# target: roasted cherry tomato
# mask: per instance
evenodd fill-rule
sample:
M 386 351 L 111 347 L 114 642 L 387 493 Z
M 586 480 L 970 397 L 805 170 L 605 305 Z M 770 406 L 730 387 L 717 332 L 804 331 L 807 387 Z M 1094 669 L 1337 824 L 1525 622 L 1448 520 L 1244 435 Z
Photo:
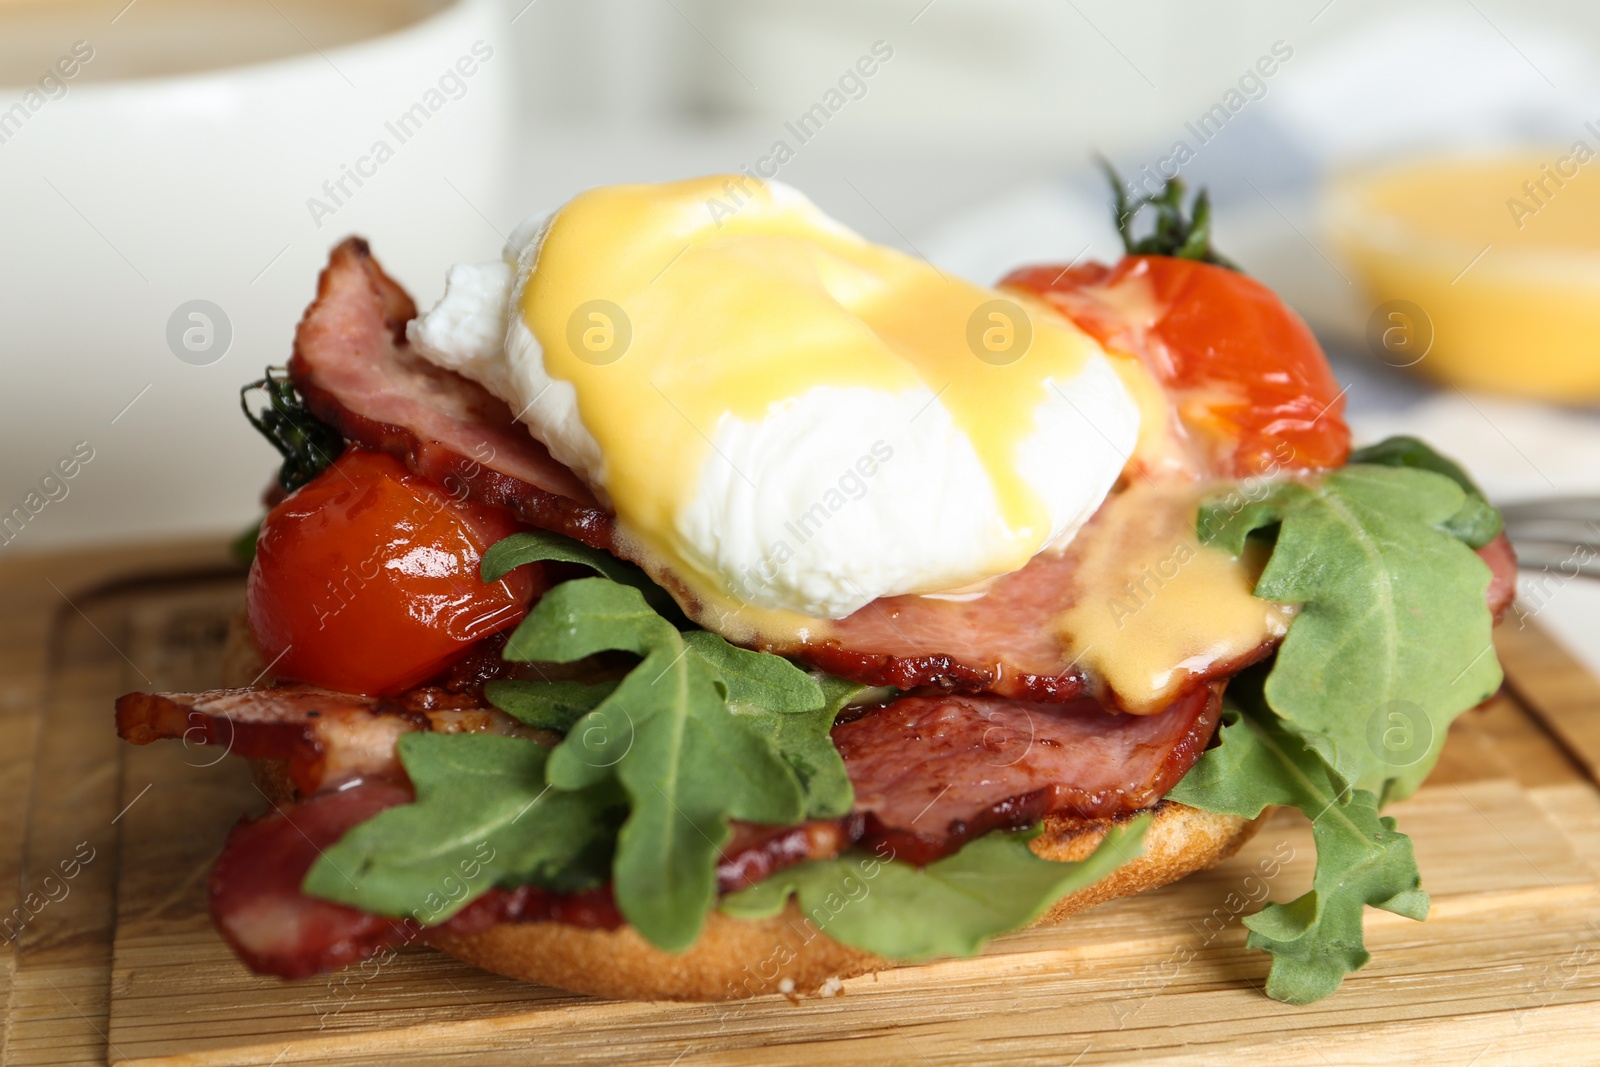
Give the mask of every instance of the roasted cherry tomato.
M 1172 397 L 1187 429 L 1207 444 L 1216 475 L 1240 477 L 1270 473 L 1280 468 L 1329 468 L 1343 464 L 1349 452 L 1349 432 L 1343 418 L 1343 395 L 1309 327 L 1268 288 L 1244 274 L 1217 265 L 1166 256 L 1127 256 L 1114 267 L 1092 263 L 1076 267 L 1036 266 L 1013 271 L 1001 284 L 1041 295 L 1109 349 L 1137 357 Z
M 482 638 L 515 624 L 544 585 L 543 573 L 530 564 L 493 583 L 482 582 L 478 566 L 487 547 L 518 528 L 505 512 L 475 502 L 454 500 L 439 486 L 409 473 L 393 456 L 351 448 L 316 478 L 273 507 L 262 526 L 248 583 L 248 619 L 257 644 L 273 675 L 349 693 L 390 694 L 410 689 L 435 674 Z

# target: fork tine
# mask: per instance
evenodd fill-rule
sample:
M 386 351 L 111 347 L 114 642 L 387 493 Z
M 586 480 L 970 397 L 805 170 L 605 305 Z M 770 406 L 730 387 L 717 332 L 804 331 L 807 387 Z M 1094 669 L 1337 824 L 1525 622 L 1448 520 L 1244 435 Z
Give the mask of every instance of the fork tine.
M 1518 568 L 1523 571 L 1542 570 L 1555 571 L 1570 577 L 1600 578 L 1600 552 L 1592 552 L 1580 558 L 1571 545 L 1538 543 L 1526 544 L 1518 543 L 1516 547 Z
M 1587 522 L 1600 522 L 1600 497 L 1594 496 L 1577 497 L 1553 497 L 1523 501 L 1499 506 L 1499 510 L 1509 523 L 1550 519 L 1563 519 Z
M 1547 518 L 1541 519 L 1508 520 L 1505 525 L 1505 531 L 1508 538 L 1514 542 L 1536 542 L 1565 543 L 1569 545 L 1593 544 L 1600 541 L 1600 522 Z
M 1532 499 L 1500 506 L 1499 510 L 1505 521 L 1505 535 L 1515 548 L 1519 569 L 1526 571 L 1554 571 L 1566 576 L 1600 579 L 1600 496 L 1568 496 Z

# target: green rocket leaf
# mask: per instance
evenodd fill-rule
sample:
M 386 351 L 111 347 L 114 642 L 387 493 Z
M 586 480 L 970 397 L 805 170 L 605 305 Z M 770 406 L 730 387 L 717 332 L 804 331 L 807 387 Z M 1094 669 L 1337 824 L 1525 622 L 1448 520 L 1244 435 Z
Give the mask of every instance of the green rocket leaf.
M 607 650 L 630 652 L 643 658 L 604 700 L 580 719 L 550 756 L 547 777 L 558 790 L 582 790 L 616 778 L 628 796 L 631 811 L 620 833 L 613 871 L 617 904 L 626 918 L 650 941 L 669 950 L 683 950 L 696 939 L 715 897 L 715 866 L 730 834 L 729 819 L 781 825 L 796 823 L 804 816 L 804 796 L 796 773 L 769 742 L 729 709 L 720 675 L 687 645 L 676 628 L 652 610 L 639 589 L 598 577 L 561 583 L 545 595 L 506 643 L 506 658 L 567 662 Z
M 624 800 L 613 785 L 572 793 L 549 789 L 544 775 L 548 752 L 532 741 L 486 734 L 439 734 L 418 732 L 399 738 L 400 759 L 417 792 L 415 802 L 386 810 L 354 828 L 324 852 L 305 877 L 304 892 L 380 915 L 409 916 L 426 925 L 443 922 L 493 886 L 531 883 L 568 890 L 603 882 Z
M 721 906 L 724 913 L 743 918 L 767 918 L 781 913 L 792 895 L 809 921 L 834 940 L 893 959 L 908 960 L 974 955 L 992 937 L 1028 925 L 1066 894 L 1098 881 L 1140 853 L 1148 816 L 1113 828 L 1090 856 L 1079 863 L 1054 862 L 1036 857 L 1027 846 L 1032 834 L 993 832 L 967 844 L 958 853 L 922 867 L 861 852 L 851 852 L 831 860 L 809 862 L 781 872 L 755 886 L 726 897 Z
M 1369 790 L 1340 787 L 1323 757 L 1277 723 L 1269 711 L 1250 715 L 1230 706 L 1224 711 L 1219 744 L 1209 749 L 1167 798 L 1204 810 L 1253 818 L 1271 806 L 1295 806 L 1311 820 L 1317 855 L 1312 891 L 1288 903 L 1273 903 L 1243 921 L 1252 931 L 1246 944 L 1274 956 L 1265 991 L 1275 999 L 1297 1004 L 1309 1003 L 1335 992 L 1345 975 L 1365 965 L 1371 957 L 1363 945 L 1363 912 L 1368 905 L 1418 920 L 1426 918 L 1430 901 L 1421 888 L 1411 841 L 1395 829 L 1395 819 L 1377 815 L 1377 797 Z
M 1325 759 L 1340 781 L 1373 792 L 1384 802 L 1411 794 L 1434 766 L 1453 717 L 1493 695 L 1502 677 L 1490 640 L 1492 620 L 1485 604 L 1489 568 L 1445 527 L 1462 509 L 1467 493 L 1448 476 L 1420 469 L 1363 465 L 1332 472 L 1318 485 L 1283 481 L 1263 499 L 1229 514 L 1213 509 L 1200 517 L 1201 536 L 1210 542 L 1238 554 L 1249 534 L 1277 529 L 1275 546 L 1255 590 L 1257 596 L 1299 606 L 1265 686 L 1266 702 L 1285 725 Z

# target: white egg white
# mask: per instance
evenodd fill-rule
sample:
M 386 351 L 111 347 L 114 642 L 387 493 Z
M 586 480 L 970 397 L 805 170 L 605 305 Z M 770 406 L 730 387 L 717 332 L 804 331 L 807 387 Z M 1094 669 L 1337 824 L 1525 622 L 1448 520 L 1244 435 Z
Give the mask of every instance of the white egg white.
M 672 532 L 653 540 L 673 546 L 690 572 L 709 577 L 740 602 L 825 618 L 842 618 L 880 597 L 958 589 L 992 576 L 1009 536 L 993 486 L 971 443 L 934 392 L 921 388 L 892 393 L 858 387 L 818 387 L 772 406 L 758 422 L 726 416 L 710 434 L 712 443 L 691 499 L 679 509 Z M 519 226 L 502 262 L 451 267 L 440 304 L 408 325 L 408 338 L 424 358 L 479 382 L 509 404 L 536 437 L 608 502 L 605 456 L 580 416 L 575 386 L 546 372 L 541 346 L 515 310 L 536 262 L 548 215 L 541 215 Z M 1034 416 L 1035 431 L 1021 442 L 1015 468 L 1049 511 L 1049 548 L 1063 547 L 1104 500 L 1136 444 L 1139 408 L 1104 355 L 1095 353 L 1075 377 L 1044 382 Z

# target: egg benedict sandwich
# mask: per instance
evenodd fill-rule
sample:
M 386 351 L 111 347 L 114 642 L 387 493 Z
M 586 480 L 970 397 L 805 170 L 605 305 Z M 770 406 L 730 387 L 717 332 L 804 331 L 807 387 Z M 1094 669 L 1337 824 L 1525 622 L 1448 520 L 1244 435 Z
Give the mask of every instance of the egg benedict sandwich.
M 818 989 L 891 964 L 976 953 L 991 937 L 1163 884 L 1232 855 L 1272 806 L 1298 807 L 1312 821 L 1319 852 L 1313 893 L 1249 916 L 1250 945 L 1271 955 L 1268 995 L 1300 1004 L 1326 995 L 1365 960 L 1360 923 L 1368 905 L 1422 920 L 1429 908 L 1408 840 L 1378 808 L 1415 790 L 1437 759 L 1450 721 L 1500 686 L 1489 631 L 1510 598 L 1515 565 L 1494 510 L 1460 468 L 1409 437 L 1351 450 L 1341 390 L 1309 329 L 1279 299 L 1211 249 L 1209 205 L 1173 181 L 1159 197 L 1114 205 L 1128 254 L 1118 262 L 1029 266 L 985 287 L 855 235 L 786 185 L 719 177 L 594 189 L 517 229 L 498 261 L 450 267 L 443 299 L 423 314 L 355 237 L 334 248 L 284 369 L 246 387 L 245 413 L 284 457 L 253 552 L 230 690 L 124 695 L 115 711 L 124 739 L 196 738 L 252 760 L 271 810 L 234 828 L 210 877 L 216 928 L 252 970 L 297 979 L 423 943 L 519 979 L 612 997 L 711 1000 Z M 729 181 L 744 185 L 737 211 L 711 209 Z

